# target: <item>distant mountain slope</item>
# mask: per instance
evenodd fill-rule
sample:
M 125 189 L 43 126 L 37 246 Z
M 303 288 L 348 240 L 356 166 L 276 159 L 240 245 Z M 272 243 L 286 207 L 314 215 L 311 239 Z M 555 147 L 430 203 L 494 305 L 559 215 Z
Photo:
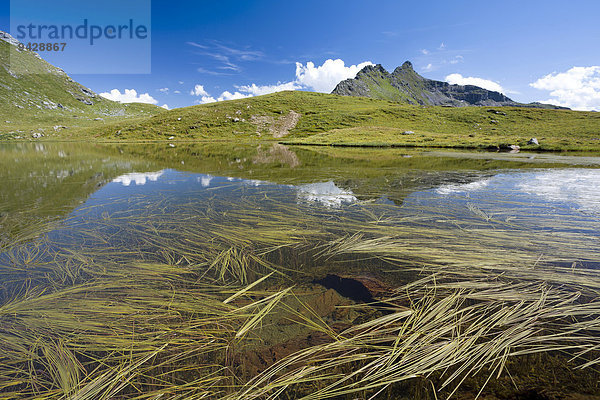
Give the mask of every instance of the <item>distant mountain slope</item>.
M 155 105 L 134 103 L 130 104 L 123 104 L 105 99 L 72 79 L 62 70 L 46 62 L 36 53 L 25 50 L 21 51 L 18 47 L 19 42 L 6 33 L 0 31 L 0 105 L 0 112 L 1 126 L 8 120 L 21 126 L 24 121 L 30 126 L 51 124 L 53 122 L 67 123 L 66 119 L 87 119 L 119 117 L 144 116 L 153 115 L 163 110 Z
M 556 109 L 565 109 L 556 106 L 537 103 L 525 104 L 516 102 L 501 93 L 470 85 L 452 85 L 445 82 L 427 79 L 415 72 L 411 63 L 407 61 L 401 67 L 397 67 L 391 74 L 379 64 L 374 66 L 367 66 L 360 71 L 354 79 L 347 79 L 338 84 L 331 94 L 366 97 L 412 104 L 459 107 L 464 106 L 511 106 Z

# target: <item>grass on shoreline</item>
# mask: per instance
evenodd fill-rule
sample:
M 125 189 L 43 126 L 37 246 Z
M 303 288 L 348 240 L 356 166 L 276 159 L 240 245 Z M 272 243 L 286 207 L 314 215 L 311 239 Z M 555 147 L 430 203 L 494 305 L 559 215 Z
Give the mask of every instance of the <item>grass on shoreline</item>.
M 593 137 L 588 139 L 575 137 L 568 138 L 552 133 L 537 134 L 533 131 L 530 138 L 523 134 L 487 132 L 482 133 L 475 131 L 469 134 L 453 133 L 443 133 L 419 130 L 408 133 L 403 129 L 383 127 L 357 127 L 353 128 L 337 129 L 313 135 L 306 138 L 285 140 L 280 143 L 287 145 L 320 146 L 353 147 L 387 147 L 410 148 L 435 148 L 493 150 L 510 150 L 513 145 L 519 146 L 520 150 L 529 151 L 600 151 L 600 138 Z M 529 144 L 529 140 L 534 137 L 539 140 L 539 145 Z

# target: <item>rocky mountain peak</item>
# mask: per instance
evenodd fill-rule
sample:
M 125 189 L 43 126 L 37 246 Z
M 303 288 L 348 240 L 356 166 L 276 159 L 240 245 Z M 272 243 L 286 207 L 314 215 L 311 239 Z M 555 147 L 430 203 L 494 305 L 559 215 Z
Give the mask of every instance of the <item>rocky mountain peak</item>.
M 406 61 L 400 66 L 395 69 L 392 74 L 398 78 L 396 79 L 415 79 L 420 80 L 424 78 L 414 71 L 413 65 L 410 61 Z
M 381 64 L 377 64 L 375 65 L 368 65 L 358 72 L 357 77 L 361 75 L 370 75 L 374 74 L 379 75 L 385 75 L 389 74 Z
M 516 102 L 500 93 L 487 90 L 480 87 L 469 85 L 451 85 L 446 82 L 427 79 L 420 75 L 414 70 L 413 65 L 409 60 L 398 66 L 391 75 L 380 64 L 367 66 L 360 71 L 354 79 L 348 79 L 339 83 L 332 93 L 338 95 L 368 97 L 411 104 L 452 106 L 456 107 L 473 106 L 508 106 L 546 108 L 559 108 L 554 106 L 541 104 L 524 104 Z

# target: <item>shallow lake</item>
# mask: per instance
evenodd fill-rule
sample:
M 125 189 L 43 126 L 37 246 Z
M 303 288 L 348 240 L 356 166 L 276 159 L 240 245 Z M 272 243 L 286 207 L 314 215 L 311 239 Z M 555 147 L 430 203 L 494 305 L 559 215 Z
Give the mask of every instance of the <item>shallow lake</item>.
M 341 220 L 337 234 L 352 235 L 365 231 L 360 224 L 405 229 L 406 259 L 436 262 L 449 262 L 439 256 L 449 249 L 456 261 L 493 263 L 533 260 L 596 265 L 596 245 L 600 231 L 600 168 L 600 158 L 536 154 L 430 152 L 387 150 L 312 150 L 267 144 L 259 146 L 179 146 L 88 146 L 68 144 L 2 145 L 2 191 L 3 241 L 8 243 L 44 222 L 50 239 L 59 234 L 81 235 L 80 231 L 125 229 L 130 222 L 145 218 L 149 225 L 166 224 L 183 228 L 201 223 L 194 219 L 210 210 L 231 225 L 245 226 L 244 214 L 259 211 L 255 224 L 272 219 L 268 212 L 289 212 L 289 226 L 311 222 Z M 120 245 L 134 239 L 119 235 L 113 238 Z
M 592 299 L 597 279 L 591 272 L 599 267 L 600 207 L 600 158 L 592 155 L 521 154 L 383 149 L 376 150 L 290 147 L 269 143 L 257 145 L 200 144 L 92 145 L 62 143 L 0 144 L 0 268 L 3 334 L 13 372 L 2 371 L 4 379 L 31 383 L 10 385 L 17 395 L 59 385 L 49 365 L 47 351 L 31 349 L 31 335 L 13 331 L 29 330 L 33 336 L 71 349 L 81 366 L 77 377 L 63 377 L 63 393 L 80 390 L 94 373 L 86 346 L 96 342 L 88 337 L 80 343 L 77 335 L 93 335 L 93 330 L 56 322 L 44 305 L 23 305 L 23 317 L 13 308 L 21 302 L 100 283 L 156 279 L 158 288 L 168 279 L 188 287 L 206 278 L 225 290 L 216 294 L 213 287 L 205 290 L 215 296 L 226 296 L 271 274 L 277 288 L 294 284 L 306 291 L 320 283 L 354 304 L 365 300 L 348 292 L 355 283 L 368 288 L 372 297 L 397 295 L 396 289 L 438 274 L 449 282 L 447 288 L 478 290 L 474 283 L 493 278 L 496 286 L 506 277 L 512 285 L 540 283 L 561 288 L 561 294 L 580 292 Z M 52 310 L 81 321 L 83 310 L 74 310 L 71 301 L 82 301 L 79 296 L 103 303 L 135 302 L 139 293 L 119 294 L 116 288 L 87 295 L 85 287 L 80 294 L 57 301 Z M 33 371 L 21 368 L 18 353 L 27 347 L 40 363 Z M 262 326 L 262 342 L 279 343 L 294 335 L 282 327 L 277 336 Z M 104 356 L 118 349 L 94 344 L 90 352 Z M 97 323 L 124 329 L 107 314 Z M 158 293 L 152 304 L 178 302 Z M 159 394 L 167 385 L 142 381 Z M 338 323 L 332 313 L 318 316 L 330 325 Z M 158 342 L 137 350 L 141 355 L 159 346 Z M 120 321 L 138 310 L 114 315 Z M 334 306 L 350 307 L 340 298 Z M 338 280 L 336 284 L 323 283 L 327 277 Z M 344 314 L 339 320 L 358 321 Z M 257 373 L 248 366 L 245 373 Z

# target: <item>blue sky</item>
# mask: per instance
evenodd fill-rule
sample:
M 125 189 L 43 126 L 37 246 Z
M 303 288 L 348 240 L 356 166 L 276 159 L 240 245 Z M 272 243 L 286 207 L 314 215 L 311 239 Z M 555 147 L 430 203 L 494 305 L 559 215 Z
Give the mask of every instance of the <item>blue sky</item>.
M 517 101 L 550 101 L 581 109 L 600 109 L 600 2 L 589 0 L 556 1 L 548 0 L 483 2 L 479 1 L 367 1 L 307 0 L 300 2 L 278 1 L 169 1 L 153 0 L 152 5 L 151 74 L 71 74 L 74 79 L 98 92 L 109 92 L 116 88 L 122 100 L 126 89 L 135 89 L 128 96 L 174 108 L 202 102 L 264 93 L 282 88 L 327 91 L 336 79 L 352 76 L 364 62 L 380 63 L 390 71 L 410 59 L 418 72 L 428 78 L 459 83 L 476 83 L 503 91 Z M 9 6 L 4 4 L 0 10 L 0 30 L 10 30 Z M 62 67 L 70 61 L 54 54 L 50 62 Z M 126 62 L 110 54 L 111 61 L 116 64 Z

